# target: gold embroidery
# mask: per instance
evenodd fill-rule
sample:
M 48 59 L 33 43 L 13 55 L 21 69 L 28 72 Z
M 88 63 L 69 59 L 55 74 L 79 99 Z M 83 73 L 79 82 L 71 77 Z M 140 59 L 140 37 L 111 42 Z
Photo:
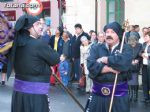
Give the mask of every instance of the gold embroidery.
M 101 90 L 102 94 L 106 96 L 109 95 L 110 95 L 110 89 L 106 87 L 103 87 Z
M 7 42 L 5 46 L 1 48 L 0 49 L 0 53 L 2 53 L 8 50 L 12 47 L 13 42 L 11 41 L 12 42 Z

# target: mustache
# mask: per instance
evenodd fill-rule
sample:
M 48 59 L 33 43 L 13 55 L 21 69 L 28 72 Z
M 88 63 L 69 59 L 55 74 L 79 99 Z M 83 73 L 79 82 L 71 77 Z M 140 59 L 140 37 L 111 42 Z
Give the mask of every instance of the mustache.
M 112 36 L 107 36 L 106 39 L 112 39 L 113 40 Z

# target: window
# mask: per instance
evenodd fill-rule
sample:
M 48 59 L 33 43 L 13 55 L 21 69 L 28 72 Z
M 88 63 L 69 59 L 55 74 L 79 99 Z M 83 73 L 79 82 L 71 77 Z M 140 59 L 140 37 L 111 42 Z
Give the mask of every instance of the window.
M 107 12 L 106 16 L 107 14 L 107 23 L 109 23 L 115 21 L 116 21 L 122 24 L 124 20 L 124 0 L 106 0 L 107 9 L 106 13 Z
M 37 16 L 40 18 L 44 18 L 46 16 L 50 17 L 51 15 L 51 11 L 50 13 L 51 6 L 50 1 L 44 1 L 42 2 L 43 8 L 43 9 L 42 13 Z

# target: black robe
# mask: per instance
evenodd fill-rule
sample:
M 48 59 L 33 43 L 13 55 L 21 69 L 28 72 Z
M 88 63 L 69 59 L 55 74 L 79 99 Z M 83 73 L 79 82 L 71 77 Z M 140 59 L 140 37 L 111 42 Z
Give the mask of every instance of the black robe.
M 126 82 L 128 78 L 127 72 L 131 66 L 132 56 L 132 52 L 131 48 L 127 45 L 124 45 L 122 54 L 116 52 L 119 52 L 120 46 L 119 44 L 110 54 L 110 52 L 106 46 L 105 44 L 98 44 L 93 46 L 92 47 L 90 51 L 90 55 L 87 60 L 87 64 L 90 75 L 88 75 L 92 78 L 93 82 L 95 81 L 101 84 L 106 84 L 104 85 L 110 84 L 114 85 L 113 84 L 115 78 L 115 74 L 111 73 L 104 73 L 106 74 L 101 73 L 102 70 L 105 65 L 105 64 L 97 62 L 96 60 L 101 57 L 106 56 L 108 57 L 108 64 L 106 64 L 116 70 L 120 71 L 120 73 L 118 76 L 117 84 L 118 83 Z M 111 97 L 109 96 L 100 96 L 100 95 L 93 92 L 92 93 L 87 102 L 86 109 L 85 107 L 85 112 L 108 112 L 109 108 L 110 101 Z M 129 107 L 128 95 L 124 95 L 126 96 L 115 96 L 111 112 L 129 112 L 130 108 Z
M 52 66 L 58 63 L 59 63 L 59 54 L 54 51 L 51 47 L 46 44 L 40 39 L 36 39 L 26 35 L 26 40 L 25 44 L 20 44 L 22 45 L 17 44 L 16 51 L 15 50 L 14 69 L 16 76 L 15 74 L 15 79 L 18 79 L 22 81 L 26 81 L 34 83 L 35 82 L 49 83 L 50 75 L 51 73 L 50 66 Z M 46 94 L 33 94 L 25 93 L 13 90 L 12 103 L 12 105 L 11 112 L 49 112 L 50 109 L 49 108 L 48 95 Z

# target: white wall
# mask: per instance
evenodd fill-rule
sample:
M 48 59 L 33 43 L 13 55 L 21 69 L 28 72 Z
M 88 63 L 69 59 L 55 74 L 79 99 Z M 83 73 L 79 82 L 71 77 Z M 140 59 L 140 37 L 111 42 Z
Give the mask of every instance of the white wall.
M 51 1 L 51 17 L 52 23 L 51 28 L 52 26 L 52 32 L 55 32 L 55 29 L 58 27 L 59 23 L 59 15 L 58 4 L 57 0 L 40 0 L 43 1 Z M 5 5 L 5 3 L 4 2 L 0 2 L 0 11 L 4 11 L 15 10 L 16 12 L 16 21 L 23 13 L 22 8 L 8 8 L 4 7 Z M 10 3 L 17 3 L 21 4 L 22 3 L 27 2 L 27 0 L 14 0 L 11 2 L 7 2 Z M 14 24 L 15 24 L 15 21 L 11 22 Z
M 52 22 L 51 26 L 52 34 L 54 34 L 56 29 L 59 25 L 59 13 L 58 4 L 57 0 L 50 0 L 51 2 L 51 24 Z
M 95 0 L 66 0 L 66 13 L 64 19 L 64 26 L 65 24 L 67 28 L 70 32 L 71 30 L 71 33 L 74 33 L 74 25 L 77 23 L 81 23 L 83 27 L 84 31 L 89 32 L 89 30 L 93 29 L 94 31 L 95 29 Z
M 98 0 L 98 26 L 97 24 L 98 28 L 98 32 L 103 32 L 103 28 L 106 24 L 106 0 Z
M 150 11 L 149 13 L 150 9 L 150 0 L 125 0 L 125 19 L 128 19 L 129 20 L 129 24 L 139 24 L 141 28 L 145 26 L 150 26 Z

